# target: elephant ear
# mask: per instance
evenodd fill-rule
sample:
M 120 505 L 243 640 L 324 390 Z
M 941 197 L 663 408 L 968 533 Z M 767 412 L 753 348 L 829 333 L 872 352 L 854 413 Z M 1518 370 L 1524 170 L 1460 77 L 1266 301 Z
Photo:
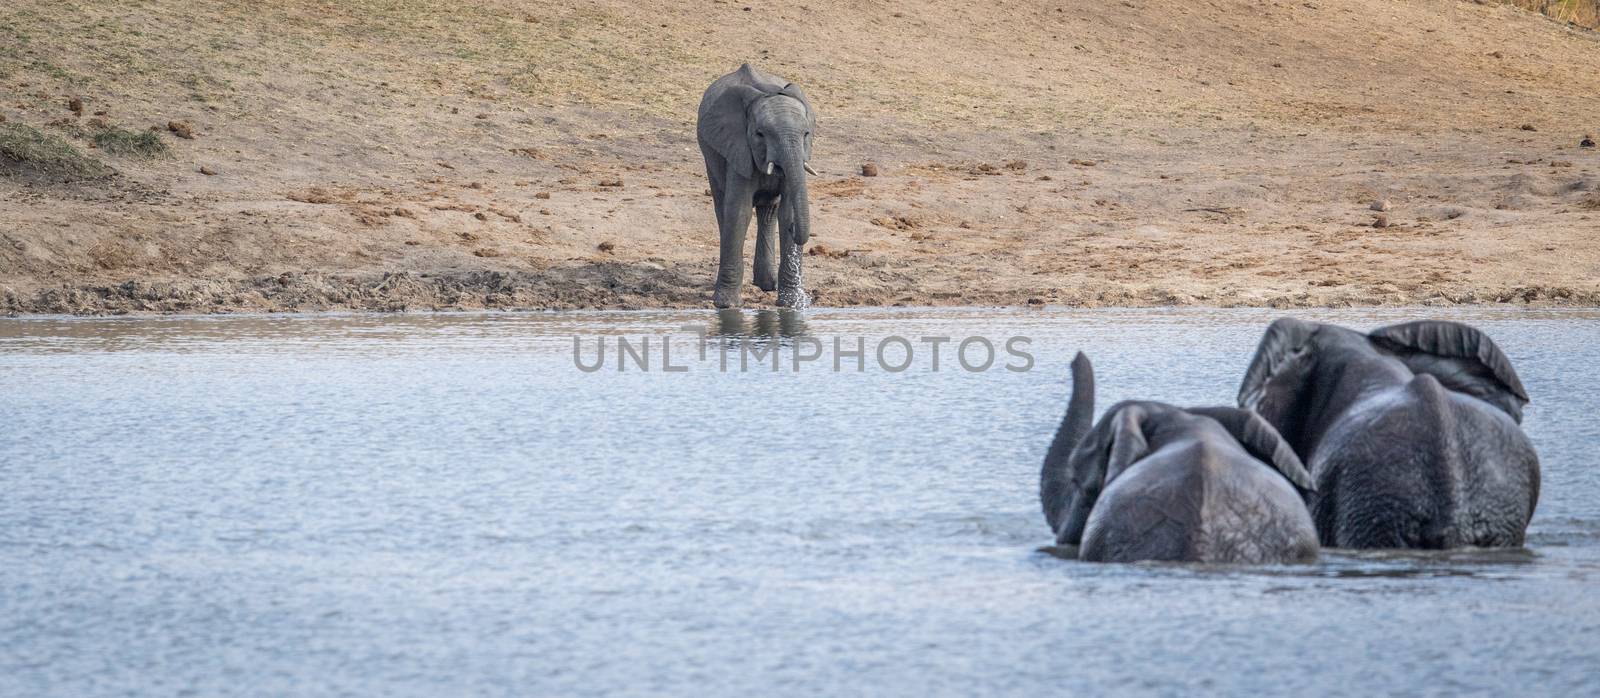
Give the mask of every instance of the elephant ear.
M 1414 372 L 1431 374 L 1446 388 L 1476 397 L 1499 407 L 1520 424 L 1522 406 L 1529 402 L 1529 398 L 1509 359 L 1485 333 L 1468 325 L 1446 321 L 1416 321 L 1373 330 L 1368 336 L 1377 347 L 1395 356 Z
M 735 82 L 717 91 L 709 91 L 700 106 L 697 127 L 697 135 L 700 142 L 708 146 L 723 157 L 731 168 L 740 175 L 747 178 L 752 177 L 757 166 L 750 148 L 747 126 L 749 106 L 767 94 L 755 87 L 741 82 Z
M 1145 455 L 1149 449 L 1143 426 L 1148 413 L 1147 405 L 1136 402 L 1124 402 L 1113 406 L 1090 433 L 1087 439 L 1079 446 L 1077 455 L 1086 459 L 1085 466 L 1080 472 L 1088 474 L 1092 485 L 1099 488 Z
M 1089 517 L 1107 481 L 1144 456 L 1148 450 L 1148 443 L 1143 431 L 1146 408 L 1142 403 L 1124 402 L 1111 407 L 1101 420 L 1073 450 L 1068 461 L 1069 480 L 1064 499 L 1065 508 L 1060 510 L 1052 523 L 1058 544 L 1079 545 Z
M 1219 423 L 1253 456 L 1272 467 L 1303 492 L 1316 491 L 1314 481 L 1299 457 L 1273 426 L 1259 415 L 1248 410 L 1231 407 L 1220 406 L 1187 409 L 1190 413 L 1211 418 Z
M 777 94 L 790 84 L 787 81 L 758 69 L 748 62 L 742 64 L 737 72 L 742 81 L 768 95 Z
M 1311 344 L 1317 325 L 1291 318 L 1280 318 L 1270 325 L 1263 336 L 1239 389 L 1238 398 L 1239 406 L 1257 413 L 1273 424 L 1283 427 L 1297 411 L 1295 405 L 1315 363 L 1315 351 Z

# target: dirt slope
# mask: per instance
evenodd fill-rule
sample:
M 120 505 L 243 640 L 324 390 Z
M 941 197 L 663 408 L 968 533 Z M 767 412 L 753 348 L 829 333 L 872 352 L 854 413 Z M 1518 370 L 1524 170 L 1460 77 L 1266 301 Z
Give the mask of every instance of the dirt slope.
M 703 86 L 747 59 L 805 86 L 821 113 L 807 282 L 822 305 L 1019 303 L 1273 305 L 1495 302 L 1600 304 L 1600 152 L 1577 147 L 1585 133 L 1600 135 L 1600 35 L 1510 7 L 1453 0 L 1157 3 L 945 1 L 890 4 L 624 1 L 443 3 L 422 1 L 137 3 L 13 1 L 0 8 L 0 116 L 65 139 L 121 172 L 116 178 L 60 184 L 25 169 L 0 167 L 0 312 L 210 311 L 343 308 L 708 306 L 717 239 L 691 120 Z M 150 160 L 90 147 L 107 127 L 157 128 L 171 153 Z M 1378 199 L 1390 201 L 1386 228 L 1372 228 Z M 880 177 L 856 176 L 865 161 L 880 165 Z M 169 121 L 190 126 L 192 140 L 167 130 Z M 747 288 L 748 304 L 774 301 Z

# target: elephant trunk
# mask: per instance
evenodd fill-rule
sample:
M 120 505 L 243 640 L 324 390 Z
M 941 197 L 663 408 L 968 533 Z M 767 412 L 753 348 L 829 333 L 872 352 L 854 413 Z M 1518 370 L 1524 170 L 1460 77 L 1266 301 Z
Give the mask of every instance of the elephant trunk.
M 1070 467 L 1071 454 L 1087 435 L 1092 427 L 1095 388 L 1092 364 L 1083 353 L 1079 351 L 1072 363 L 1072 393 L 1066 413 L 1048 449 L 1041 472 L 1041 503 L 1048 524 L 1057 537 L 1058 543 L 1078 544 L 1092 501 L 1084 502 L 1086 492 L 1080 491 L 1087 484 L 1096 485 L 1100 483 L 1075 483 Z
M 796 138 L 796 145 L 782 149 L 777 156 L 777 164 L 783 169 L 784 179 L 780 205 L 784 235 L 796 245 L 804 245 L 809 238 L 809 206 L 803 146 L 799 145 L 799 138 Z

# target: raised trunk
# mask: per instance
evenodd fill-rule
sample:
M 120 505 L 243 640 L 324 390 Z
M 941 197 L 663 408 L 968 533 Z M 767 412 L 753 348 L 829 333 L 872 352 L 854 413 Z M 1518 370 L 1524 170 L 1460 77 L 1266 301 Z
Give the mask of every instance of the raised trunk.
M 1083 522 L 1070 519 L 1087 519 L 1082 502 L 1076 502 L 1076 488 L 1072 485 L 1070 469 L 1070 455 L 1092 428 L 1095 389 L 1092 365 L 1083 353 L 1079 351 L 1072 363 L 1072 393 L 1067 410 L 1047 452 L 1041 472 L 1041 504 L 1049 526 L 1058 537 L 1058 542 L 1076 544 L 1081 535 Z

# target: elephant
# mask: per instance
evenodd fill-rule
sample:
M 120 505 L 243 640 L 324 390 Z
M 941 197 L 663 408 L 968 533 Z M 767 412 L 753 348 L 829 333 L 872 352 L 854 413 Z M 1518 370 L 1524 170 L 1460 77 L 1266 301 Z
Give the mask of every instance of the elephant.
M 794 84 L 760 71 L 747 63 L 714 81 L 705 92 L 698 109 L 697 137 L 705 162 L 720 235 L 719 265 L 713 298 L 716 308 L 738 307 L 741 302 L 744 243 L 753 208 L 758 223 L 753 282 L 764 291 L 778 290 L 779 307 L 804 307 L 809 299 L 803 287 L 801 252 L 809 237 L 810 223 L 806 174 L 816 174 L 810 163 L 817 116 L 804 92 Z M 775 241 L 781 246 L 781 272 L 775 274 L 773 261 Z
M 1279 431 L 1307 466 L 1317 486 L 1307 499 L 1322 544 L 1327 547 L 1445 549 L 1466 546 L 1489 547 L 1521 546 L 1538 498 L 1540 471 L 1536 452 L 1519 425 L 1528 396 L 1507 356 L 1480 329 L 1448 321 L 1418 321 L 1384 327 L 1365 334 L 1339 326 L 1282 318 L 1269 325 L 1239 388 L 1238 404 L 1259 414 Z
M 1093 368 L 1081 351 L 1072 362 L 1072 391 L 1066 414 L 1047 452 L 1041 472 L 1040 498 L 1046 519 L 1060 546 L 1077 545 L 1077 559 L 1102 562 L 1164 561 L 1230 564 L 1288 564 L 1315 561 L 1320 551 L 1315 527 L 1301 493 L 1311 487 L 1310 476 L 1294 452 L 1273 427 L 1254 413 L 1230 406 L 1182 408 L 1160 402 L 1126 401 L 1114 405 L 1093 426 L 1094 390 Z

